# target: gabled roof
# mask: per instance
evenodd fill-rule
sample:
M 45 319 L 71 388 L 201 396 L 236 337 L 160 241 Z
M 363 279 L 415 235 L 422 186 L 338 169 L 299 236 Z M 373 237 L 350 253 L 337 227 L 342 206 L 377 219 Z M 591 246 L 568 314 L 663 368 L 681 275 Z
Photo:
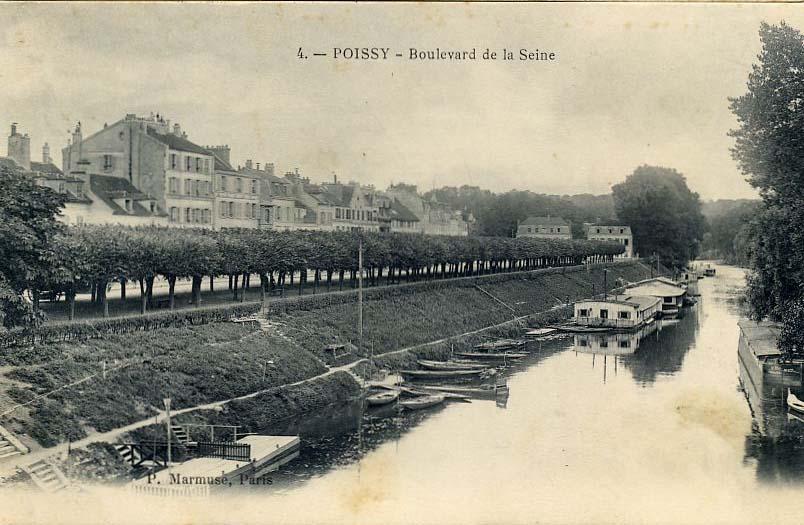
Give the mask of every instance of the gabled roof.
M 587 299 L 578 301 L 575 303 L 585 303 L 594 302 L 599 303 L 601 302 L 631 306 L 643 310 L 661 303 L 661 300 L 654 296 L 646 295 L 629 295 L 619 295 L 611 297 L 605 300 L 599 299 Z
M 91 174 L 90 177 L 90 190 L 109 207 L 113 210 L 113 214 L 118 215 L 153 216 L 164 216 L 166 214 L 157 208 L 157 211 L 153 212 L 141 205 L 138 200 L 150 200 L 150 198 L 138 190 L 127 179 L 119 177 Z M 132 199 L 132 212 L 127 211 L 114 201 L 115 198 L 128 198 Z
M 267 171 L 250 168 L 242 167 L 237 170 L 237 172 L 243 175 L 258 178 L 273 183 L 290 184 L 290 181 L 276 176 Z
M 212 155 L 211 152 L 198 145 L 197 145 L 186 139 L 172 134 L 161 134 L 149 127 L 147 129 L 147 134 L 172 149 L 182 151 L 204 155 Z
M 229 163 L 222 159 L 218 156 L 213 154 L 214 158 L 214 171 L 220 171 L 237 172 Z
M 519 224 L 522 225 L 552 226 L 568 226 L 571 224 L 560 217 L 554 217 L 546 216 L 548 217 L 538 216 L 531 216 L 524 221 Z
M 0 157 L 0 167 L 5 167 L 13 171 L 17 171 L 21 169 L 14 160 L 8 157 Z
M 31 171 L 37 172 L 45 174 L 62 174 L 62 170 L 60 169 L 52 163 L 44 163 L 31 161 L 30 163 Z
M 420 222 L 419 218 L 399 201 L 395 199 L 392 202 L 389 215 L 391 219 L 403 221 L 414 222 Z

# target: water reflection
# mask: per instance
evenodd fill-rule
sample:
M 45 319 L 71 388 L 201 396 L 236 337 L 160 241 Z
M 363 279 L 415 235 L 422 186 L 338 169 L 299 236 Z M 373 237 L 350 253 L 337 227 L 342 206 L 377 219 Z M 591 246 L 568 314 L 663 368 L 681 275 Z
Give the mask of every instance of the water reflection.
M 776 483 L 804 483 L 804 416 L 788 409 L 786 399 L 789 386 L 787 382 L 763 376 L 761 369 L 742 355 L 738 353 L 740 383 L 752 413 L 752 432 L 746 437 L 745 450 L 746 461 L 756 461 L 757 478 L 763 482 Z

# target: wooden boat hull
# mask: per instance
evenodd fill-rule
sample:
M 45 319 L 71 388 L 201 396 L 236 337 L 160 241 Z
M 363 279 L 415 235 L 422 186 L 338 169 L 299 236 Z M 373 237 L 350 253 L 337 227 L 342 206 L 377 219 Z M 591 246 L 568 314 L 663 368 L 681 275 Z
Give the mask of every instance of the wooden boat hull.
M 389 404 L 395 402 L 399 398 L 400 392 L 397 390 L 385 390 L 385 391 L 374 394 L 367 396 L 366 401 L 369 406 L 380 406 Z
M 799 413 L 804 414 L 804 403 L 794 394 L 788 390 L 787 402 L 787 406 L 792 410 Z
M 478 344 L 474 346 L 475 349 L 483 351 L 502 351 L 522 347 L 525 343 L 521 341 L 499 341 L 483 343 Z
M 483 360 L 496 360 L 500 361 L 505 360 L 514 360 L 523 358 L 528 356 L 528 354 L 522 353 L 503 353 L 481 352 L 459 352 L 455 354 L 468 359 Z
M 419 410 L 429 408 L 440 404 L 444 402 L 445 398 L 443 395 L 437 394 L 433 394 L 431 395 L 419 396 L 412 399 L 399 402 L 400 406 L 407 410 Z
M 420 360 L 416 362 L 423 368 L 428 370 L 441 371 L 466 370 L 483 370 L 484 365 L 476 363 L 462 363 L 450 361 L 449 362 L 441 361 Z
M 487 370 L 486 368 L 478 368 L 480 369 L 468 370 L 403 370 L 399 372 L 403 377 L 413 379 L 441 379 L 472 378 L 477 377 Z
M 507 386 L 503 386 L 495 388 L 483 388 L 461 387 L 456 387 L 441 385 L 424 385 L 416 387 L 417 389 L 436 392 L 463 395 L 473 398 L 488 399 L 494 399 L 498 397 L 506 397 L 510 394 Z

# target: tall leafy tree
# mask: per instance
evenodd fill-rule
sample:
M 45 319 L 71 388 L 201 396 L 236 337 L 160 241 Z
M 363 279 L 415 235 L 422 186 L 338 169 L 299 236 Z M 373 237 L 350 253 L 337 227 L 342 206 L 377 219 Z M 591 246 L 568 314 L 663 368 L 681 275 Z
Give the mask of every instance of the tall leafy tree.
M 804 226 L 804 213 L 799 211 L 804 201 L 804 38 L 798 30 L 783 23 L 777 26 L 763 23 L 759 32 L 762 50 L 749 75 L 746 94 L 730 100 L 731 109 L 738 119 L 739 127 L 730 133 L 736 139 L 732 154 L 750 184 L 758 189 L 763 200 L 763 207 L 753 221 L 752 275 L 749 280 L 749 302 L 755 317 L 780 319 L 791 303 L 804 293 L 804 258 L 800 256 Z
M 45 187 L 37 185 L 34 180 L 18 171 L 2 166 L 0 170 L 0 278 L 3 288 L 0 307 L 7 309 L 3 320 L 3 325 L 30 324 L 39 317 L 33 313 L 28 315 L 21 295 L 28 290 L 32 291 L 34 309 L 38 299 L 38 292 L 47 280 L 52 270 L 58 263 L 58 252 L 53 241 L 64 227 L 56 220 L 64 201 L 62 196 Z
M 683 175 L 670 168 L 646 166 L 639 167 L 621 183 L 613 186 L 613 195 L 617 216 L 624 223 L 630 225 L 633 233 L 635 249 L 641 256 L 651 256 L 655 254 L 664 262 L 675 267 L 682 267 L 697 256 L 704 231 L 705 223 L 698 194 L 690 190 Z

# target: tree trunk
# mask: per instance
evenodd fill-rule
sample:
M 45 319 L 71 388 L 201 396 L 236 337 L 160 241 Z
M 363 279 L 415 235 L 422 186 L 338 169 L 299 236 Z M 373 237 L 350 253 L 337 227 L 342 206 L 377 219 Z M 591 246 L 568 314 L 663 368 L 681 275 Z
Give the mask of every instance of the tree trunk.
M 98 291 L 103 309 L 103 317 L 108 319 L 109 315 L 109 307 L 107 298 L 106 287 L 107 284 L 106 281 L 102 281 L 99 285 L 99 289 Z
M 169 307 L 172 311 L 175 307 L 175 291 L 176 275 L 168 275 L 169 293 Z
M 121 285 L 120 293 L 120 297 L 121 301 L 125 301 L 126 299 L 126 287 L 127 281 L 125 278 L 121 278 L 120 281 L 120 287 Z
M 147 312 L 147 297 L 144 278 L 139 278 L 140 292 L 140 296 L 141 304 L 140 313 L 143 315 Z
M 249 279 L 249 274 L 245 273 L 243 274 L 242 283 L 242 288 L 240 297 L 240 301 L 241 303 L 245 301 L 247 288 Z
M 68 308 L 68 317 L 71 322 L 75 319 L 75 297 L 76 293 L 74 284 L 71 284 L 67 292 Z
M 192 278 L 192 302 L 195 307 L 199 307 L 201 304 L 201 294 L 202 276 L 198 275 L 194 275 Z
M 266 296 L 267 280 L 268 282 L 267 276 L 263 273 L 259 273 L 260 281 L 260 294 L 261 308 L 264 310 L 266 306 Z
M 236 302 L 238 298 L 238 292 L 239 274 L 236 274 L 232 276 L 230 275 L 233 285 L 232 289 L 233 295 L 232 300 Z
M 214 276 L 210 275 L 209 278 L 209 290 L 210 292 L 214 292 Z
M 228 288 L 230 292 L 233 288 L 233 278 L 232 274 L 229 274 L 228 277 Z
M 32 292 L 33 310 L 36 312 L 40 311 L 39 310 L 40 296 L 40 292 L 38 288 L 34 288 L 30 291 Z
M 149 308 L 153 308 L 153 292 L 155 276 L 149 276 L 146 281 L 146 287 L 147 303 Z

